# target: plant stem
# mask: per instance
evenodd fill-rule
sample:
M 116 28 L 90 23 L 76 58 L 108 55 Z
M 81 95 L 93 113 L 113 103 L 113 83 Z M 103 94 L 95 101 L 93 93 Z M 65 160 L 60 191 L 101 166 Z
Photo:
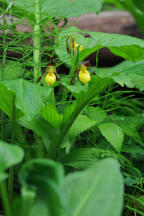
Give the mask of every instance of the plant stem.
M 6 216 L 11 216 L 12 215 L 11 212 L 10 205 L 8 197 L 7 190 L 6 186 L 5 181 L 1 181 L 0 184 L 0 188 L 1 196 L 3 204 L 3 206 L 5 213 Z
M 41 60 L 40 56 L 41 44 L 41 39 L 40 22 L 40 5 L 39 0 L 34 0 L 35 16 L 35 22 L 33 28 L 33 53 L 34 69 L 34 82 L 36 83 L 37 80 L 39 75 L 40 75 L 41 69 L 40 71 Z
M 9 174 L 8 185 L 8 189 L 10 200 L 12 200 L 13 194 L 13 190 L 14 174 L 14 167 L 11 167 L 9 170 Z M 16 125 L 15 127 L 16 121 L 15 119 L 16 117 L 15 101 L 15 95 L 13 98 L 13 106 L 12 121 L 12 130 L 11 139 L 11 143 L 14 144 L 15 142 L 15 133 Z

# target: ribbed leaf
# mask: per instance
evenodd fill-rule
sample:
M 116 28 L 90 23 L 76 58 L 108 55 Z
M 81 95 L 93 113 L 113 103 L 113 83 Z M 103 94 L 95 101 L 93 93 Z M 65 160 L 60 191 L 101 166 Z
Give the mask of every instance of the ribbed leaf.
M 117 152 L 120 152 L 121 150 L 124 136 L 121 128 L 117 125 L 113 123 L 105 123 L 101 124 L 98 126 L 102 134 L 111 144 Z
M 2 81 L 1 83 L 5 86 L 6 86 L 8 90 L 13 92 L 16 97 L 15 96 L 15 101 L 16 107 L 22 111 L 25 114 L 31 118 L 35 115 L 44 107 L 45 103 L 48 99 L 52 91 L 51 88 L 46 87 L 42 87 L 21 79 L 18 79 L 16 80 Z M 11 100 L 11 94 L 9 94 L 10 100 Z M 11 101 L 10 102 L 11 105 Z
M 122 211 L 123 183 L 122 177 L 119 169 L 119 165 L 116 160 L 110 159 L 106 159 L 96 163 L 85 171 L 78 172 L 68 175 L 65 179 L 62 189 L 65 194 L 68 201 L 68 211 L 69 215 L 74 216 L 101 216 L 99 215 L 106 216 L 120 216 Z
M 143 127 L 144 123 L 144 117 L 142 115 L 130 116 L 120 116 L 116 115 L 118 116 L 113 116 L 113 119 L 116 124 L 119 125 L 125 134 L 130 137 L 136 142 L 140 144 L 142 146 L 144 146 L 142 139 L 139 134 L 138 132 L 139 128 Z M 111 118 L 107 118 L 107 121 L 111 122 Z
M 86 107 L 85 111 L 87 114 L 89 118 L 94 120 L 98 123 L 101 123 L 106 117 L 106 112 L 104 110 L 97 106 L 98 107 L 89 106 L 87 107 Z
M 56 128 L 60 127 L 61 124 L 63 119 L 63 115 L 58 113 L 58 112 L 54 104 L 49 103 L 40 111 L 42 112 L 40 112 L 43 118 L 47 121 L 54 127 Z
M 94 12 L 98 13 L 100 10 L 101 9 L 103 0 L 89 0 L 91 1 L 83 0 L 54 0 L 56 1 L 50 0 L 39 0 L 39 2 L 41 10 L 41 15 L 44 20 L 44 18 L 48 19 L 50 17 L 69 17 L 80 16 L 81 14 Z M 33 4 L 34 6 L 34 0 L 28 1 L 30 0 L 15 0 L 14 3 L 13 9 L 16 14 L 22 15 L 31 20 L 35 19 L 34 18 L 34 9 Z M 8 4 L 12 1 L 10 0 L 7 0 L 4 2 Z M 0 2 L 4 3 L 2 2 L 4 1 L 0 0 Z
M 96 125 L 97 121 L 93 120 L 89 118 L 85 115 L 79 115 L 75 121 L 70 129 L 68 134 L 70 138 L 71 139 L 75 138 L 77 135 L 89 129 L 95 125 Z
M 142 61 L 140 62 L 135 63 L 131 62 L 125 62 L 113 67 L 109 70 L 104 71 L 100 71 L 99 76 L 102 77 L 108 76 L 115 80 L 118 83 L 122 86 L 126 85 L 127 87 L 132 88 L 137 88 L 142 91 L 144 90 L 144 62 Z
M 9 80 L 16 79 L 24 72 L 24 68 L 23 68 L 21 63 L 19 62 L 13 61 L 9 61 L 9 62 L 6 66 L 3 72 L 3 80 Z M 2 66 L 0 66 L 0 80 L 2 80 Z

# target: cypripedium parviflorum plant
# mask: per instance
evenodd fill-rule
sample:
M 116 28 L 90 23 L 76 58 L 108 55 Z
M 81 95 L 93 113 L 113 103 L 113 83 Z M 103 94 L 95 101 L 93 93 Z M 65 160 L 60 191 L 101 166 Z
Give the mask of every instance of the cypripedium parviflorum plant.
M 0 0 L 0 115 L 0 216 L 44 216 L 92 216 L 125 216 L 136 215 L 143 216 L 144 199 L 143 195 L 144 189 L 144 156 L 144 137 L 143 133 L 144 121 L 144 101 L 143 97 L 144 85 L 144 41 L 130 36 L 97 32 L 86 32 L 69 23 L 70 19 L 87 13 L 97 13 L 101 10 L 104 0 Z M 139 25 L 143 30 L 144 11 L 143 0 L 105 0 L 105 2 L 117 2 L 121 5 L 128 6 L 134 17 L 139 17 Z M 123 58 L 124 62 L 108 69 L 105 61 L 107 54 L 103 59 L 101 49 L 105 47 L 116 55 Z M 90 54 L 96 54 L 93 62 Z M 124 194 L 124 183 L 126 187 L 126 193 Z M 112 66 L 116 63 L 111 59 Z

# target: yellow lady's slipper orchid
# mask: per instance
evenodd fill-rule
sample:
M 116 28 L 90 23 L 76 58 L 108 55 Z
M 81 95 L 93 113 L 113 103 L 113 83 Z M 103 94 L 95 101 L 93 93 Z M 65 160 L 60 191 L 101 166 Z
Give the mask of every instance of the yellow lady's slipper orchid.
M 51 86 L 55 83 L 56 79 L 56 75 L 55 74 L 56 70 L 54 66 L 49 66 L 46 70 L 47 73 L 45 77 L 45 80 L 48 85 Z
M 90 73 L 88 72 L 86 66 L 82 65 L 81 64 L 78 76 L 80 81 L 84 84 L 87 84 L 91 79 Z
M 71 40 L 70 41 L 70 49 L 75 52 L 75 53 L 79 51 L 80 53 L 83 49 L 83 46 L 77 43 L 76 44 L 75 37 L 76 36 L 72 36 Z

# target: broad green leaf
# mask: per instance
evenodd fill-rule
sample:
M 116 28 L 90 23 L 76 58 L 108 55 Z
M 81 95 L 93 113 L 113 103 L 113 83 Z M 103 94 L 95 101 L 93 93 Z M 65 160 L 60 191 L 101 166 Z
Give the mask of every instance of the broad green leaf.
M 8 90 L 1 82 L 0 85 L 0 109 L 4 112 L 10 117 L 12 117 L 13 104 L 13 100 L 14 96 L 13 98 L 13 93 L 9 91 Z
M 110 142 L 114 149 L 118 152 L 120 152 L 122 147 L 123 141 L 124 136 L 121 128 L 117 125 L 113 123 L 105 123 L 101 124 L 98 126 L 102 134 L 107 140 L 108 141 Z
M 106 112 L 104 110 L 97 106 L 98 107 L 88 106 L 85 110 L 89 118 L 94 120 L 98 123 L 101 123 L 106 117 Z
M 19 62 L 13 61 L 9 61 L 5 68 L 3 72 L 3 80 L 11 80 L 16 79 L 24 72 L 24 68 L 23 68 L 21 63 Z M 2 80 L 2 66 L 0 66 L 0 80 Z
M 144 90 L 144 62 L 142 61 L 142 62 L 138 63 L 140 62 L 135 63 L 129 62 L 125 62 L 113 67 L 110 69 L 105 71 L 101 71 L 99 74 L 100 77 L 110 77 L 116 81 L 114 82 L 116 82 L 123 86 L 125 85 L 130 88 L 137 88 L 142 91 Z
M 43 139 L 48 140 L 45 142 L 43 142 L 47 144 L 45 146 L 48 151 L 50 146 L 59 134 L 59 130 L 55 128 L 46 121 L 38 116 L 36 116 L 30 119 L 25 116 L 21 118 L 18 121 L 19 124 L 24 127 L 33 131 L 38 134 L 38 135 L 43 137 Z
M 25 187 L 26 185 L 30 188 L 36 187 L 37 199 L 37 201 L 42 201 L 47 207 L 47 213 L 49 213 L 54 216 L 60 215 L 60 213 L 62 210 L 63 205 L 62 201 L 63 202 L 60 189 L 59 187 L 63 180 L 63 175 L 64 175 L 62 166 L 60 164 L 48 159 L 36 159 L 30 161 L 23 165 L 23 166 L 20 171 L 19 177 L 21 184 Z
M 66 177 L 62 189 L 65 194 L 68 201 L 68 210 L 69 215 L 74 216 L 101 216 L 99 215 L 106 216 L 119 216 L 121 215 L 123 199 L 123 181 L 122 176 L 120 172 L 119 165 L 114 159 L 105 159 L 96 163 L 88 169 L 84 171 L 80 171 L 72 174 L 70 174 Z
M 144 40 L 128 36 L 116 34 L 103 33 L 99 32 L 86 32 L 89 33 L 90 37 L 86 38 L 82 35 L 81 34 L 77 34 L 77 32 L 85 33 L 85 32 L 75 27 L 70 27 L 70 28 L 63 30 L 60 34 L 59 42 L 59 46 L 56 48 L 56 52 L 60 59 L 62 61 L 69 65 L 71 65 L 72 61 L 72 57 L 70 55 L 67 51 L 66 46 L 66 41 L 71 35 L 75 35 L 76 37 L 76 42 L 83 46 L 84 49 L 79 53 L 78 62 L 82 62 L 85 58 L 95 51 L 101 48 L 106 47 L 112 52 L 117 55 L 129 60 L 135 61 L 140 60 L 144 58 Z
M 21 162 L 23 158 L 24 154 L 23 150 L 19 147 L 15 145 L 9 144 L 2 141 L 0 141 L 0 181 L 7 176 L 4 176 L 4 171 L 9 168 Z
M 81 115 L 81 113 L 76 119 L 72 125 L 68 133 L 68 135 L 63 141 L 62 147 L 66 147 L 66 153 L 69 153 L 71 147 L 75 137 L 81 133 L 87 130 L 96 125 L 97 121 L 93 120 L 89 118 L 85 115 Z
M 56 128 L 60 127 L 61 124 L 63 119 L 63 115 L 58 113 L 58 112 L 55 105 L 51 103 L 49 103 L 43 108 L 42 109 L 40 113 L 45 120 L 49 122 L 52 126 Z
M 101 9 L 103 0 L 89 0 L 91 1 L 83 0 L 64 0 L 58 1 L 60 0 L 55 0 L 55 2 L 52 1 L 54 0 L 48 0 L 43 2 L 45 3 L 43 4 L 42 5 L 42 10 L 45 15 L 48 15 L 52 17 L 56 16 L 56 17 L 60 16 L 65 17 L 73 17 L 82 15 L 82 14 L 94 12 L 98 13 L 100 10 Z
M 2 81 L 1 83 L 6 86 L 8 90 L 13 92 L 15 95 L 16 96 L 15 101 L 16 107 L 22 111 L 25 114 L 31 118 L 39 112 L 45 105 L 46 101 L 48 101 L 48 99 L 52 91 L 51 88 L 47 87 L 42 87 L 21 79 L 18 79 L 16 80 Z
M 70 105 L 66 106 L 66 107 L 64 111 L 63 118 L 64 116 L 64 122 L 68 120 L 70 116 L 76 107 L 76 103 L 74 100 L 73 103 Z
M 82 0 L 58 0 L 52 1 L 54 0 L 39 0 L 39 4 L 41 9 L 41 13 L 42 19 L 47 19 L 55 17 L 70 17 L 79 16 L 82 14 L 94 12 L 98 13 L 100 10 L 101 9 L 103 0 L 90 0 L 92 1 Z M 29 1 L 29 0 L 16 0 L 14 1 L 14 5 L 12 8 L 16 14 L 23 16 L 24 16 L 30 20 L 33 20 L 34 18 L 35 11 L 34 10 L 34 5 L 35 1 L 33 0 Z M 12 1 L 10 0 L 7 0 L 4 2 L 8 4 Z M 2 2 L 4 1 L 0 0 L 1 3 L 4 3 Z
M 140 144 L 140 145 L 144 146 L 143 142 L 138 132 L 138 129 L 142 127 L 144 124 L 144 118 L 141 114 L 141 116 L 138 115 L 134 116 L 120 116 L 116 115 L 118 116 L 113 116 L 113 119 L 117 125 L 119 125 L 125 134 L 130 137 L 134 140 L 135 140 L 135 142 Z M 109 120 L 108 119 L 107 117 L 107 120 L 110 122 L 111 122 L 111 117 Z
M 82 115 L 80 114 L 75 121 L 70 129 L 68 134 L 70 138 L 71 139 L 75 138 L 77 135 L 87 130 L 96 125 L 97 121 L 96 122 L 93 118 L 93 120 L 89 118 L 85 115 Z
M 2 83 L 0 81 L 0 109 L 5 113 L 11 118 L 12 118 L 13 114 L 13 109 L 15 109 L 15 117 L 16 119 L 20 118 L 23 114 L 21 111 L 16 108 L 14 104 L 15 103 L 14 99 L 15 101 L 14 94 L 10 91 L 8 90 L 6 86 Z

